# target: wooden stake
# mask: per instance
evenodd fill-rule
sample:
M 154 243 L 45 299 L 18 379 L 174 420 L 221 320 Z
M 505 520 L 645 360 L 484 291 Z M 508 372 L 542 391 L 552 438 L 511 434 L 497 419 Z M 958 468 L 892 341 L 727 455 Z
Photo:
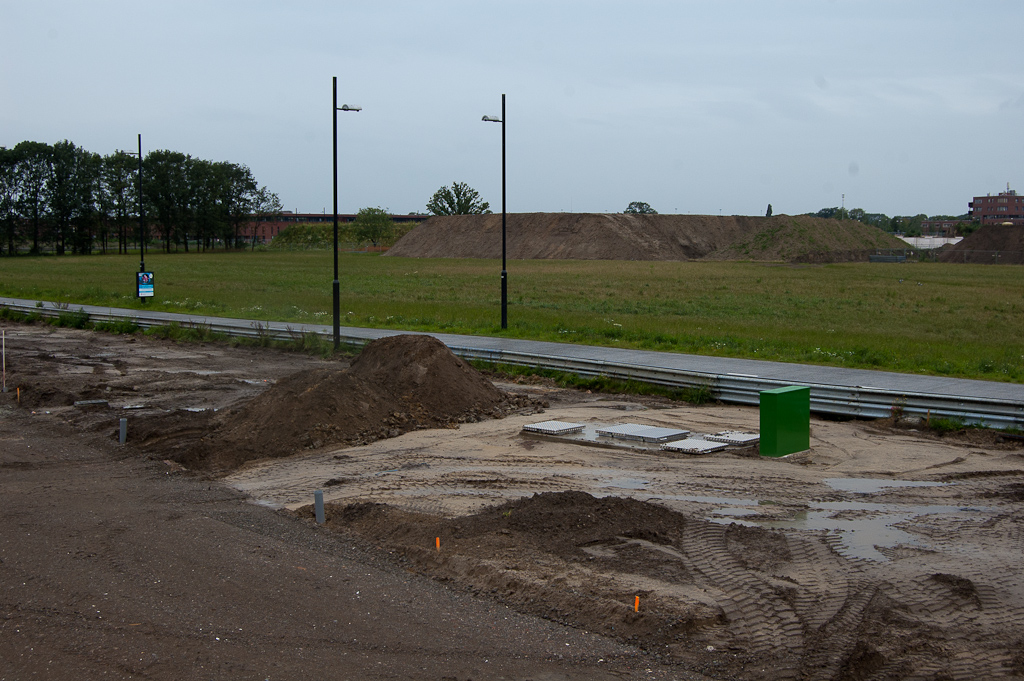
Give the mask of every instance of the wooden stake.
M 440 538 L 438 537 L 436 537 L 436 548 L 439 553 L 440 551 Z
M 634 611 L 637 612 L 639 611 L 640 597 L 636 595 L 635 600 Z

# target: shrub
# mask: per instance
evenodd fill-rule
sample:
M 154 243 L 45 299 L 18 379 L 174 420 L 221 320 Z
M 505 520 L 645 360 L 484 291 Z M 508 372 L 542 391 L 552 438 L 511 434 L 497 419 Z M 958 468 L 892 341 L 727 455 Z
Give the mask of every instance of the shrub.
M 66 327 L 80 329 L 92 328 L 89 321 L 89 315 L 81 308 L 77 311 L 63 311 L 59 313 L 57 318 L 52 323 L 59 327 Z
M 125 318 L 102 322 L 96 322 L 92 327 L 97 330 L 117 334 L 133 334 L 140 330 L 136 320 Z

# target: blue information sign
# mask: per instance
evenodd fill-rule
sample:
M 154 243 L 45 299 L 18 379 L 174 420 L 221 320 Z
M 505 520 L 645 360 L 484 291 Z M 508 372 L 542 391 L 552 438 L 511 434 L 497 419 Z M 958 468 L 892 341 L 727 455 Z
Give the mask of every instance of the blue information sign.
M 139 272 L 137 275 L 137 297 L 141 298 L 154 296 L 154 274 L 151 272 Z

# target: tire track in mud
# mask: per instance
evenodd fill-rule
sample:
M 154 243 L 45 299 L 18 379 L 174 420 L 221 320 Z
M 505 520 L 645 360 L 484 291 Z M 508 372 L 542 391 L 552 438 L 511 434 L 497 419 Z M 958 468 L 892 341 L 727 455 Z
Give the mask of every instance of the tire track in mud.
M 878 592 L 878 586 L 867 580 L 862 580 L 850 585 L 849 594 L 839 612 L 828 621 L 808 643 L 809 652 L 803 660 L 802 666 L 805 671 L 804 677 L 809 681 L 830 681 L 838 676 L 841 669 L 848 661 L 858 640 L 858 630 L 868 607 Z
M 846 575 L 839 568 L 836 557 L 827 546 L 818 541 L 787 535 L 787 540 L 791 555 L 791 564 L 795 571 L 790 575 L 800 587 L 795 590 L 794 606 L 805 627 L 808 634 L 812 634 L 820 629 L 838 613 L 847 600 L 850 590 Z
M 919 658 L 913 673 L 902 677 L 908 681 L 933 681 L 937 679 L 956 681 L 971 681 L 1021 678 L 1010 669 L 1014 658 L 1009 653 L 1000 651 L 996 652 L 983 651 L 976 654 L 969 653 L 964 657 L 948 662 L 937 662 L 931 659 Z M 886 667 L 868 678 L 868 681 L 881 681 L 892 678 L 891 673 L 899 669 L 899 664 Z
M 804 648 L 804 627 L 794 609 L 775 589 L 738 562 L 729 551 L 726 542 L 726 527 L 710 524 L 694 524 L 681 541 L 692 566 L 723 594 L 724 598 L 719 604 L 728 622 L 729 632 L 736 642 L 744 645 L 748 653 L 756 655 L 781 654 L 776 671 L 780 678 L 798 678 L 797 661 Z

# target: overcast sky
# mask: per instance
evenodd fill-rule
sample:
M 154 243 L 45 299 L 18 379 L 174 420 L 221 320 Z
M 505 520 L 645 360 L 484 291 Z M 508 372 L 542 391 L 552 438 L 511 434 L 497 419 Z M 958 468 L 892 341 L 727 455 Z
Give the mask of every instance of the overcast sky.
M 889 214 L 963 214 L 971 196 L 1024 187 L 1024 1 L 895 0 L 533 1 L 167 1 L 0 0 L 0 147 L 31 140 L 53 143 L 65 138 L 98 154 L 135 148 L 141 132 L 144 152 L 166 148 L 206 159 L 244 164 L 293 211 L 331 212 L 331 77 L 339 78 L 339 103 L 363 106 L 360 113 L 339 113 L 340 212 L 378 205 L 398 214 L 421 210 L 438 187 L 462 180 L 478 190 L 496 212 L 501 210 L 501 129 L 481 115 L 500 115 L 501 93 L 507 94 L 508 211 L 620 212 L 632 201 L 646 201 L 661 213 L 763 215 L 769 201 L 776 213 L 803 213 L 841 204 Z

